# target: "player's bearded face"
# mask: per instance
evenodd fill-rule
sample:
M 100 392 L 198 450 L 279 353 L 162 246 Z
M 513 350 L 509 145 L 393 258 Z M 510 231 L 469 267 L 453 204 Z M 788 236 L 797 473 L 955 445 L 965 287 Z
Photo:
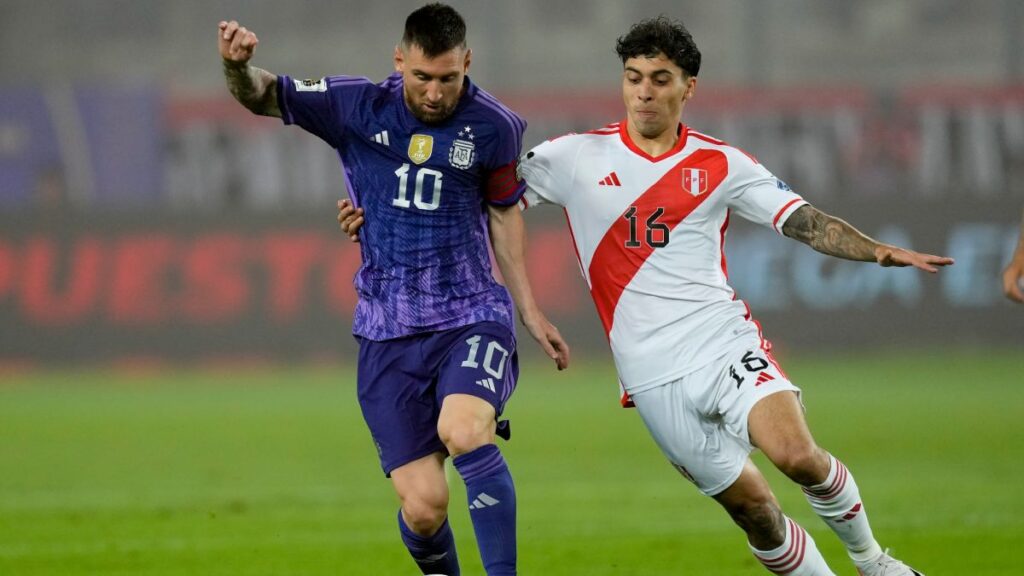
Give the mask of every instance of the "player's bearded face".
M 422 122 L 429 124 L 441 123 L 453 115 L 462 93 L 464 80 L 470 64 L 471 50 L 456 48 L 435 57 L 427 57 L 419 46 L 414 45 L 407 47 L 395 47 L 395 67 L 403 76 L 405 101 L 412 114 Z
M 623 96 L 630 126 L 646 138 L 657 138 L 669 130 L 675 130 L 679 123 L 685 100 L 692 96 L 697 78 L 687 76 L 682 69 L 662 53 L 653 58 L 641 56 L 628 59 L 625 63 L 623 78 Z

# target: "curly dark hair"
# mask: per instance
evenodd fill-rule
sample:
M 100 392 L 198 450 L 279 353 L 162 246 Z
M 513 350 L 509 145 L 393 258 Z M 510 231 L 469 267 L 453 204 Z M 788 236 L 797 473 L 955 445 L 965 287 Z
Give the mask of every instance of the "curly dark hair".
M 690 33 L 681 22 L 663 15 L 656 18 L 646 19 L 634 24 L 626 35 L 617 38 L 616 51 L 624 64 L 630 58 L 641 56 L 646 57 L 656 57 L 659 53 L 663 53 L 683 70 L 687 75 L 695 77 L 699 72 L 701 61 L 701 55 Z
M 426 56 L 432 58 L 443 54 L 456 47 L 462 48 L 466 47 L 466 23 L 460 14 L 452 7 L 441 3 L 432 3 L 423 6 L 413 12 L 407 17 L 402 42 L 405 47 L 415 45 L 421 48 Z

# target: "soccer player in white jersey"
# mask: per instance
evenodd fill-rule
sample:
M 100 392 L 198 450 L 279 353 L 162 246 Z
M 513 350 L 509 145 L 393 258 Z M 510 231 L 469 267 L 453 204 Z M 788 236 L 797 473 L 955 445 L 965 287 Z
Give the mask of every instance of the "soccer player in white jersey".
M 841 220 L 815 209 L 746 153 L 679 123 L 683 107 L 694 95 L 701 55 L 683 24 L 663 17 L 637 23 L 616 45 L 624 66 L 622 87 L 627 119 L 590 132 L 559 137 L 536 147 L 522 158 L 518 173 L 527 183 L 524 206 L 548 203 L 564 206 L 583 272 L 610 342 L 620 379 L 623 405 L 635 405 L 648 429 L 670 462 L 705 494 L 716 499 L 746 533 L 752 554 L 771 572 L 790 576 L 833 575 L 805 529 L 783 514 L 764 477 L 748 457 L 758 447 L 786 475 L 801 486 L 811 506 L 836 533 L 862 576 L 909 576 L 921 574 L 885 553 L 873 537 L 855 480 L 843 464 L 816 444 L 807 427 L 798 390 L 780 369 L 749 310 L 728 284 L 723 245 L 730 217 L 734 213 L 833 256 L 888 266 L 914 266 L 931 273 L 953 261 L 879 243 Z M 360 213 L 340 204 L 339 221 L 348 234 L 359 225 Z
M 616 45 L 624 66 L 622 83 L 627 119 L 592 132 L 556 138 L 529 151 L 519 169 L 528 186 L 525 202 L 558 204 L 565 208 L 583 270 L 611 344 L 626 401 L 634 402 L 652 435 L 670 461 L 704 493 L 715 498 L 747 534 L 751 551 L 770 572 L 795 576 L 833 574 L 802 527 L 784 515 L 763 476 L 748 458 L 753 447 L 760 448 L 778 469 L 802 487 L 811 506 L 837 534 L 863 576 L 920 574 L 884 552 L 873 537 L 855 480 L 841 462 L 816 444 L 808 429 L 797 389 L 780 369 L 748 308 L 728 285 L 723 245 L 730 216 L 735 214 L 803 242 L 824 254 L 888 266 L 915 266 L 931 273 L 953 261 L 878 243 L 843 221 L 814 208 L 745 152 L 688 128 L 679 121 L 684 104 L 694 96 L 701 55 L 683 24 L 660 18 L 637 23 Z

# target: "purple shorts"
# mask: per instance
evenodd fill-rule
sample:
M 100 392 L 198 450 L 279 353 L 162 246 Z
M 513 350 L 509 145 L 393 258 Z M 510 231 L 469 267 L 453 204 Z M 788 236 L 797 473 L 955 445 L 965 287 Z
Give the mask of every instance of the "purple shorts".
M 514 334 L 505 326 L 490 321 L 462 327 L 383 341 L 375 341 L 357 337 L 359 352 L 357 384 L 360 407 L 377 448 L 382 467 L 386 475 L 396 468 L 434 452 L 448 452 L 438 436 L 437 425 L 443 399 L 450 394 L 467 394 L 481 398 L 491 404 L 499 416 L 515 388 L 519 369 Z

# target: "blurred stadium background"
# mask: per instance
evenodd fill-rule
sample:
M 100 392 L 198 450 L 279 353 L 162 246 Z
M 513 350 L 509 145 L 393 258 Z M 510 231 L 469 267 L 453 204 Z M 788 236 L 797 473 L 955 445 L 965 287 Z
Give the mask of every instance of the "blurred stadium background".
M 417 2 L 333 0 L 247 1 L 0 0 L 0 574 L 407 574 L 412 567 L 394 534 L 390 488 L 381 478 L 354 400 L 354 344 L 349 334 L 358 252 L 336 231 L 334 201 L 344 193 L 334 153 L 313 136 L 249 114 L 227 96 L 213 38 L 218 20 L 237 18 L 261 38 L 254 64 L 274 72 L 314 78 L 338 72 L 384 78 L 405 16 Z M 760 320 L 792 378 L 807 391 L 808 416 L 820 439 L 856 471 L 880 538 L 929 574 L 1014 574 L 1023 571 L 1011 548 L 1024 536 L 1016 486 L 1023 471 L 1024 310 L 1003 301 L 998 278 L 1015 244 L 1024 195 L 1024 4 L 1018 0 L 762 0 L 591 2 L 452 1 L 468 20 L 473 79 L 528 118 L 527 145 L 622 118 L 614 40 L 638 19 L 664 13 L 685 21 L 705 55 L 697 96 L 684 113 L 685 123 L 747 150 L 811 202 L 879 238 L 956 258 L 958 264 L 936 276 L 834 261 L 740 221 L 731 222 L 727 244 L 729 278 Z M 523 571 L 529 574 L 760 574 L 734 526 L 664 464 L 634 413 L 616 408 L 614 370 L 559 211 L 539 209 L 529 213 L 531 273 L 539 300 L 574 345 L 575 367 L 558 375 L 524 342 L 525 376 L 510 409 L 518 434 L 508 448 L 520 491 Z M 812 532 L 841 575 L 853 573 L 795 491 L 772 475 L 780 499 Z M 482 573 L 455 481 L 452 514 L 468 575 Z

